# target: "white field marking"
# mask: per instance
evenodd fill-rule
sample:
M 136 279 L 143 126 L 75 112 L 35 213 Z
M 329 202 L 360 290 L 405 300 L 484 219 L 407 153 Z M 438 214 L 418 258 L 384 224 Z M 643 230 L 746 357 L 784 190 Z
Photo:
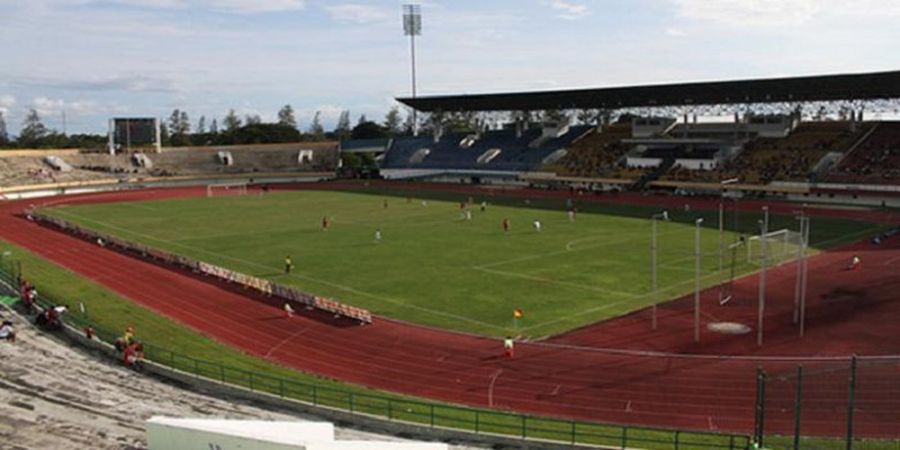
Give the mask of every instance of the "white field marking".
M 499 275 L 524 279 L 539 282 L 559 285 L 608 294 L 630 297 L 638 297 L 638 294 L 618 291 L 604 288 L 554 280 L 548 278 L 538 277 L 520 273 L 472 266 L 473 269 Z
M 504 369 L 500 369 L 492 375 L 488 391 L 488 397 L 489 407 L 493 407 L 493 395 L 494 385 L 497 379 L 502 373 Z
M 255 231 L 248 231 L 229 233 L 202 235 L 204 236 L 191 236 L 167 241 L 173 243 L 183 243 L 213 239 L 234 238 L 252 235 L 256 235 L 260 232 Z M 274 229 L 266 229 L 266 233 L 317 232 L 321 232 L 321 222 L 318 222 L 314 225 L 307 225 Z M 457 220 L 441 220 L 443 221 L 422 222 L 411 224 L 391 224 L 388 229 L 408 228 L 416 226 L 445 224 Z M 333 221 L 332 224 L 351 224 L 358 225 L 362 222 L 342 221 Z M 373 222 L 371 223 L 386 223 L 384 222 Z
M 415 226 L 421 226 L 441 224 L 456 221 L 454 220 L 443 220 L 437 221 L 405 223 L 409 219 L 427 216 L 435 214 L 413 214 L 411 215 L 398 217 L 400 223 L 394 224 L 394 220 L 376 221 L 363 221 L 343 219 L 332 221 L 336 225 L 347 225 L 376 224 L 391 223 L 390 228 L 407 228 Z M 188 235 L 189 236 L 169 241 L 176 243 L 210 239 L 239 237 L 258 234 L 257 230 L 250 231 L 216 234 L 207 234 L 198 236 Z M 321 222 L 318 220 L 311 220 L 309 224 L 290 227 L 285 227 L 274 229 L 267 228 L 267 232 L 281 233 L 300 232 L 311 230 L 316 231 L 321 231 Z
M 603 306 L 586 310 L 562 317 L 541 323 L 519 329 L 525 331 L 538 328 L 595 312 L 606 308 L 608 306 Z M 846 238 L 855 238 L 881 229 L 881 227 L 872 227 L 861 231 L 840 236 L 816 243 L 819 246 Z M 693 278 L 666 286 L 658 290 L 657 294 L 663 293 L 686 284 L 696 282 Z M 721 276 L 721 273 L 717 272 L 701 276 L 701 281 L 716 276 Z M 741 274 L 740 277 L 750 276 L 761 271 L 756 270 L 747 273 Z M 651 292 L 640 296 L 640 298 L 646 298 L 650 297 L 654 294 Z M 794 261 L 786 261 L 777 265 L 781 265 L 796 262 Z M 623 302 L 618 302 L 610 305 L 611 306 Z M 770 269 L 778 266 L 774 266 L 769 268 Z M 711 287 L 707 286 L 704 289 Z
M 144 204 L 142 204 L 146 202 L 124 202 L 120 205 L 125 205 L 131 207 L 145 210 L 155 212 L 160 211 L 156 208 L 151 207 Z
M 474 268 L 481 269 L 503 265 L 519 262 L 543 258 L 567 253 L 571 251 L 581 251 L 591 249 L 601 248 L 630 242 L 630 240 L 622 240 L 614 242 L 606 242 L 599 244 L 581 247 L 574 250 L 560 250 L 538 254 L 531 255 L 479 265 Z M 684 230 L 676 230 L 664 234 L 673 234 Z M 663 233 L 658 234 L 663 236 Z
M 632 300 L 625 300 L 608 304 L 585 310 L 572 314 L 519 329 L 523 331 L 531 330 L 577 317 L 593 313 L 599 311 L 631 301 Z M 685 284 L 695 283 L 693 276 L 692 278 L 675 283 L 658 290 L 658 294 L 662 293 Z M 652 292 L 644 294 L 636 295 L 634 299 L 645 299 L 650 297 L 654 294 Z M 704 280 L 711 277 L 721 275 L 717 272 L 701 276 L 700 280 Z
M 470 318 L 406 303 L 395 299 L 374 294 L 344 285 L 296 273 L 291 273 L 290 277 L 306 280 L 374 299 L 411 309 L 474 324 L 498 331 L 506 331 L 504 327 Z M 80 219 L 113 229 L 119 230 L 133 235 L 195 251 L 246 265 L 268 270 L 280 270 L 280 266 L 270 266 L 216 252 L 179 243 L 130 230 L 100 221 L 87 218 L 67 211 L 66 214 Z
M 900 261 L 900 256 L 898 256 L 889 259 L 882 264 L 886 266 L 889 265 L 896 261 Z
M 294 338 L 303 334 L 309 330 L 309 328 L 305 328 L 292 334 L 274 346 L 265 354 L 264 358 L 268 358 L 277 350 Z

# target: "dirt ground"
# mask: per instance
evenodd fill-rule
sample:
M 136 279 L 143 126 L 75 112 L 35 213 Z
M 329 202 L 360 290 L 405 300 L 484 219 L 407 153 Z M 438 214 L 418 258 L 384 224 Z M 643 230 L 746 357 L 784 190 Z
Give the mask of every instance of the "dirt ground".
M 0 450 L 25 449 L 146 449 L 145 420 L 155 415 L 199 418 L 204 417 L 273 420 L 317 420 L 310 417 L 267 411 L 253 406 L 186 391 L 73 349 L 63 343 L 36 331 L 25 323 L 21 317 L 13 317 L 18 335 L 17 343 L 0 342 Z M 336 427 L 336 439 L 402 441 L 400 439 Z M 0 316 L 9 317 L 9 312 L 0 310 Z M 454 446 L 454 450 L 474 448 Z

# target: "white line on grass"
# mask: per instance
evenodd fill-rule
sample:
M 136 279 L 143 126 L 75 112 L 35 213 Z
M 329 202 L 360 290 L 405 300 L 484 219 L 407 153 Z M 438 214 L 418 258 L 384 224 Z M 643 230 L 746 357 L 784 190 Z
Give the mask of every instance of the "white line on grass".
M 603 293 L 631 297 L 638 297 L 638 294 L 624 292 L 603 288 L 562 281 L 553 280 L 549 278 L 539 277 L 529 275 L 515 272 L 499 270 L 473 266 L 473 269 L 489 273 L 505 276 L 519 278 L 544 283 L 554 284 Z
M 567 248 L 564 250 L 560 250 L 538 254 L 534 254 L 526 256 L 509 259 L 475 266 L 475 268 L 480 269 L 488 268 L 497 266 L 538 259 L 568 253 L 574 251 L 580 251 L 607 247 L 627 243 L 635 240 L 639 240 L 639 238 L 619 240 L 613 242 L 606 242 L 598 244 L 586 246 L 572 250 Z M 672 234 L 684 231 L 685 230 L 677 230 L 659 234 L 662 235 Z
M 314 282 L 356 294 L 408 308 L 440 316 L 471 323 L 486 327 L 492 330 L 506 331 L 507 329 L 496 325 L 470 318 L 406 303 L 395 299 L 374 294 L 336 283 L 300 274 L 292 274 L 289 276 Z M 62 215 L 68 215 L 89 222 L 152 240 L 211 255 L 243 264 L 269 270 L 279 270 L 279 266 L 271 266 L 195 247 L 137 232 L 101 221 L 88 218 L 66 211 Z

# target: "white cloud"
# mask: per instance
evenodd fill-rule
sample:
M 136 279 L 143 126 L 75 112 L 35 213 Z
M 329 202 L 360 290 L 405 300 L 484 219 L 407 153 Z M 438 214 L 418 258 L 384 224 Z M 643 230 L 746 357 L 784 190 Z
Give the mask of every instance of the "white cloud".
M 387 12 L 382 9 L 366 5 L 354 4 L 342 4 L 344 5 L 328 6 L 324 8 L 329 13 L 333 20 L 351 22 L 362 24 L 381 21 L 388 17 Z
M 665 30 L 666 35 L 674 37 L 683 37 L 687 35 L 687 33 L 683 30 L 678 28 L 670 27 Z
M 148 8 L 172 9 L 183 8 L 187 6 L 187 0 L 112 0 L 112 2 L 118 4 Z
M 92 100 L 80 100 L 68 102 L 63 99 L 54 99 L 41 96 L 33 99 L 30 107 L 34 109 L 42 116 L 55 116 L 60 114 L 64 111 L 68 114 L 74 115 L 95 114 L 113 112 L 119 112 L 123 110 L 122 105 L 101 104 Z
M 568 0 L 550 0 L 547 4 L 553 9 L 557 11 L 557 17 L 568 20 L 575 20 L 580 19 L 590 14 L 590 10 L 587 5 L 579 2 Z
M 35 76 L 17 78 L 13 79 L 15 85 L 71 90 L 89 91 L 136 92 L 171 93 L 180 91 L 174 80 L 169 77 L 142 75 L 113 75 L 115 76 L 101 78 L 93 77 L 81 78 L 74 76 L 62 78 L 50 78 Z
M 0 95 L 0 112 L 4 116 L 8 116 L 11 108 L 16 104 L 16 100 L 14 96 L 10 95 Z
M 821 3 L 816 0 L 718 0 L 714 1 L 702 0 L 673 0 L 679 16 L 692 19 L 706 21 L 725 26 L 751 27 L 762 26 L 780 26 L 805 24 L 823 11 Z
M 65 102 L 60 99 L 52 99 L 45 97 L 38 97 L 33 99 L 31 107 L 37 111 L 40 116 L 54 115 L 63 110 L 65 106 Z
M 225 12 L 249 14 L 256 13 L 278 12 L 300 10 L 305 7 L 305 0 L 208 0 L 209 6 L 214 9 Z

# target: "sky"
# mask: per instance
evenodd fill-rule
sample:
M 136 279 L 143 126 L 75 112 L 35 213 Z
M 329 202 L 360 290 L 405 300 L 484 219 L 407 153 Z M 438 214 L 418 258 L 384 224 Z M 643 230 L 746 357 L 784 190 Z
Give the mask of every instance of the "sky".
M 409 95 L 409 42 L 401 30 L 401 6 L 404 0 L 0 0 L 0 107 L 13 134 L 17 133 L 28 109 L 35 108 L 49 127 L 62 131 L 64 110 L 67 132 L 105 132 L 109 117 L 166 117 L 176 108 L 187 111 L 193 123 L 201 116 L 222 118 L 231 107 L 241 115 L 256 114 L 270 122 L 283 104 L 293 105 L 301 128 L 306 128 L 317 110 L 329 130 L 343 109 L 380 121 L 396 97 Z M 616 86 L 653 83 L 900 70 L 900 0 L 421 0 L 424 32 L 416 41 L 419 95 Z

